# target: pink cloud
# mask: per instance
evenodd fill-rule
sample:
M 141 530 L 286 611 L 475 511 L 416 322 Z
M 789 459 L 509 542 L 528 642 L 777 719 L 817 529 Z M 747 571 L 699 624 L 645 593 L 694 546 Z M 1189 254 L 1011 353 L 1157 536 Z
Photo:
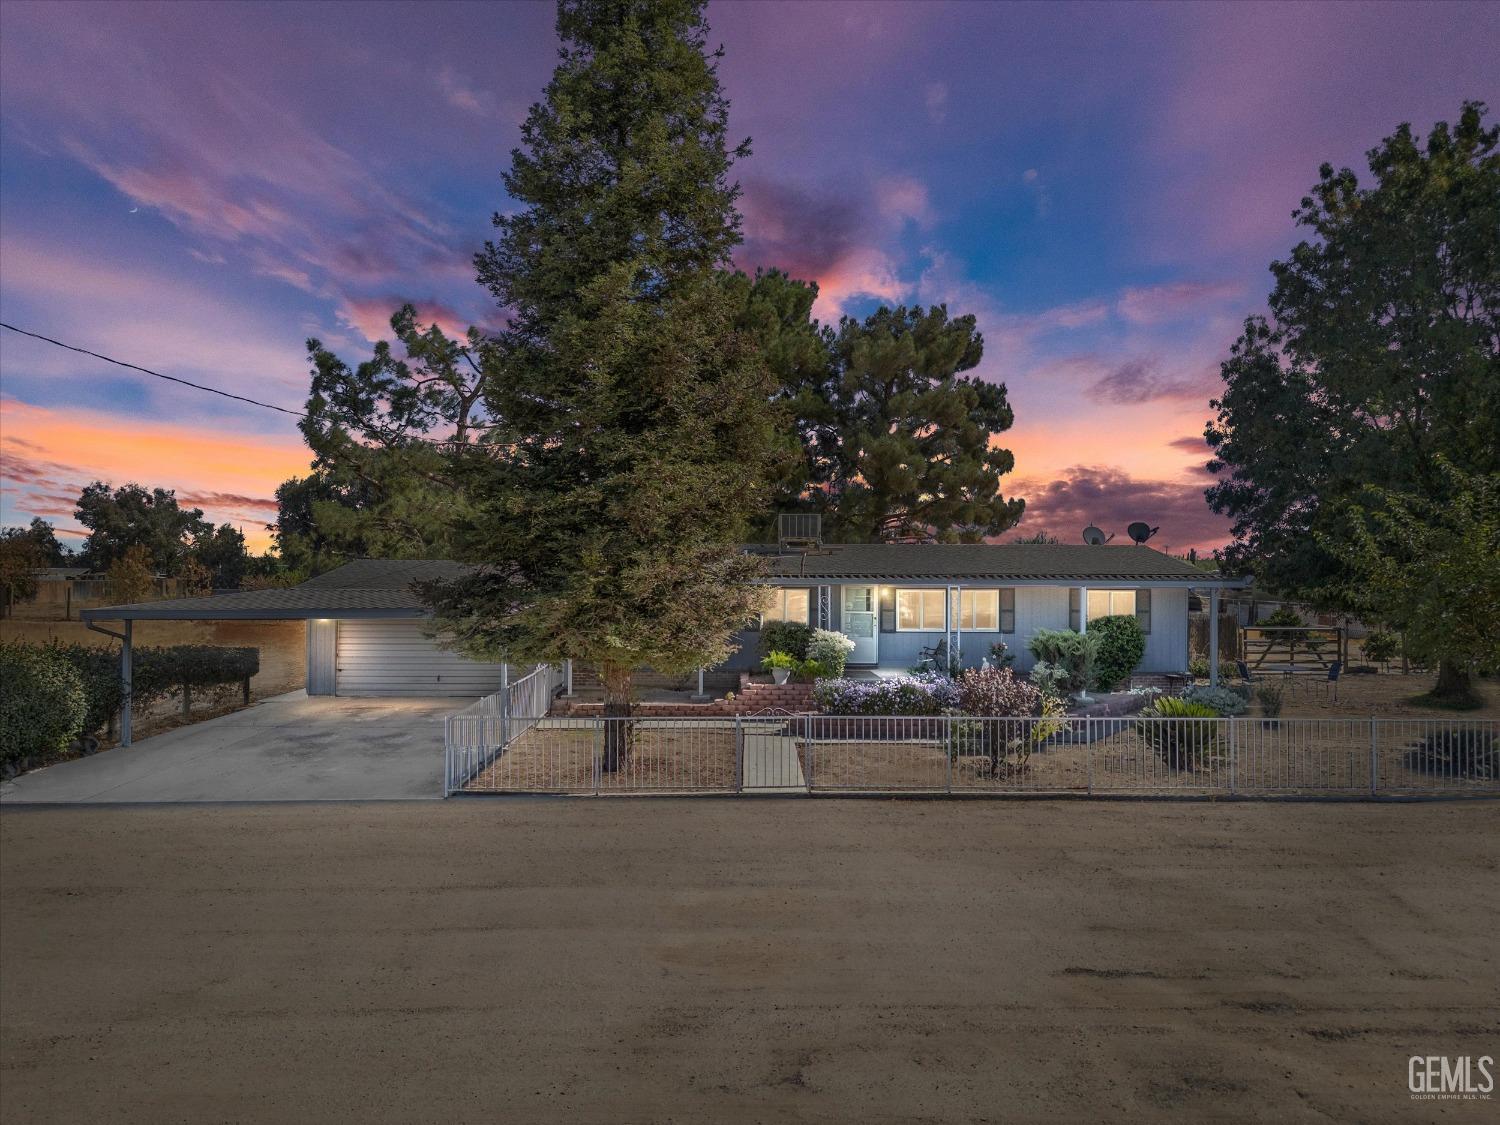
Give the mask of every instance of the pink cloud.
M 1179 551 L 1194 547 L 1202 551 L 1221 546 L 1229 540 L 1229 521 L 1209 510 L 1200 484 L 1136 477 L 1117 467 L 1098 465 L 1075 465 L 1059 471 L 1052 479 L 1024 478 L 1010 484 L 1009 494 L 1027 497 L 1027 510 L 1017 531 L 1024 535 L 1044 530 L 1066 542 L 1080 542 L 1081 530 L 1091 522 L 1109 532 L 1123 533 L 1125 526 L 1133 520 L 1144 520 L 1162 528 L 1152 546 Z
M 339 311 L 339 318 L 371 343 L 394 339 L 390 324 L 391 317 L 408 299 L 394 296 L 365 298 L 352 298 L 344 302 Z M 435 323 L 450 338 L 463 339 L 471 322 L 450 306 L 434 300 L 409 300 L 417 309 L 418 323 L 423 326 Z
M 884 179 L 877 184 L 875 192 L 878 209 L 885 218 L 898 222 L 910 221 L 924 228 L 930 226 L 935 218 L 925 185 L 911 177 L 900 176 Z
M 1245 287 L 1239 282 L 1183 282 L 1144 287 L 1132 287 L 1124 290 L 1117 304 L 1119 315 L 1129 323 L 1141 326 L 1153 326 L 1201 313 L 1206 308 L 1221 305 L 1242 295 Z

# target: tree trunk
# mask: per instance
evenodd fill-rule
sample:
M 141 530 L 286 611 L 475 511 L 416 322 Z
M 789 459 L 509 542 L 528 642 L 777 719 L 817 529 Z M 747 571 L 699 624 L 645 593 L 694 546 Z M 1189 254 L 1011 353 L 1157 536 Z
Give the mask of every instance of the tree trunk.
M 1470 707 L 1477 705 L 1478 701 L 1474 691 L 1471 673 L 1466 668 L 1447 660 L 1441 660 L 1439 664 L 1437 683 L 1431 693 L 1432 699 L 1459 706 Z
M 631 724 L 628 720 L 631 713 L 631 686 L 632 670 L 629 665 L 607 664 L 601 666 L 600 675 L 605 695 L 603 710 L 605 722 L 602 770 L 606 773 L 613 773 L 624 767 L 628 761 L 631 739 Z

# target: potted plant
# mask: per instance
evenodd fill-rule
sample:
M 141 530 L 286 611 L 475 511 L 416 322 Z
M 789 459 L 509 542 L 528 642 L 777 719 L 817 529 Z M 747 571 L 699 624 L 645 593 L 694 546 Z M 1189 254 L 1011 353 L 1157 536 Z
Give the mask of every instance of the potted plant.
M 771 672 L 774 682 L 779 685 L 786 683 L 794 671 L 799 670 L 803 662 L 791 654 L 781 651 L 772 651 L 762 660 L 762 667 Z

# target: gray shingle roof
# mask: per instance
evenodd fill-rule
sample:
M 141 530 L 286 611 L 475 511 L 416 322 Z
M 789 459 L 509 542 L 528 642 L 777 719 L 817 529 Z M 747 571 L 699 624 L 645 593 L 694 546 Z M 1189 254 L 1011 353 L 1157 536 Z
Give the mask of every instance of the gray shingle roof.
M 775 554 L 770 547 L 772 573 L 779 579 L 914 581 L 1115 582 L 1174 582 L 1186 585 L 1240 585 L 1239 581 L 1201 570 L 1187 562 L 1143 546 L 1098 546 L 1051 544 L 876 544 L 832 544 L 804 553 Z
M 357 560 L 293 587 L 164 600 L 83 610 L 83 620 L 264 620 L 325 618 L 392 618 L 424 616 L 426 610 L 412 587 L 413 582 L 457 577 L 470 569 L 462 564 L 435 560 Z

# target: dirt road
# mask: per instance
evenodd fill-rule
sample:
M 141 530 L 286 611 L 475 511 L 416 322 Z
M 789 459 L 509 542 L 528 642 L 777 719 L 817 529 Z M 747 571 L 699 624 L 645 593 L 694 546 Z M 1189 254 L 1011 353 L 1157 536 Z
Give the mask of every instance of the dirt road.
M 455 801 L 434 805 L 5 811 L 0 820 L 0 1116 L 10 1125 L 39 1121 L 925 1121 L 1492 1120 L 1497 1102 L 1414 1102 L 1406 1087 L 1409 1055 L 1500 1055 L 1500 974 L 1494 930 L 1500 911 L 1500 808 L 1494 804 L 1356 805 L 685 800 Z

